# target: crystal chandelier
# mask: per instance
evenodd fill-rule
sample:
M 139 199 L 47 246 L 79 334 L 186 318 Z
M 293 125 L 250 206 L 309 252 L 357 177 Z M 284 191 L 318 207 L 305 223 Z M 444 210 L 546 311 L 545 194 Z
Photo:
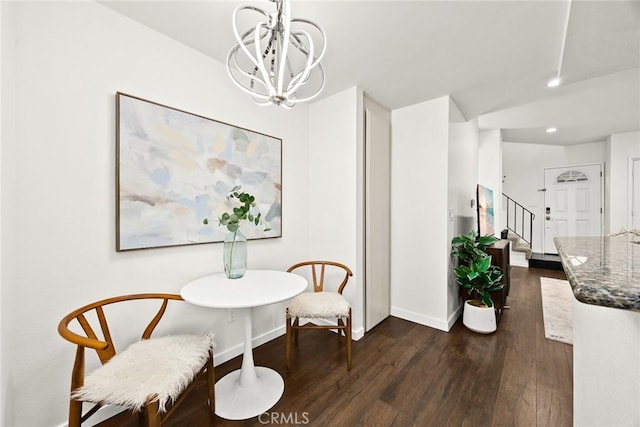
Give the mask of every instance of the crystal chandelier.
M 236 8 L 233 15 L 233 30 L 238 43 L 230 51 L 227 57 L 227 69 L 231 78 L 238 87 L 253 97 L 254 101 L 260 105 L 273 104 L 291 108 L 297 103 L 312 100 L 323 90 L 325 78 L 324 70 L 320 62 L 326 50 L 325 34 L 321 27 L 310 20 L 298 18 L 291 18 L 289 0 L 270 0 L 276 4 L 276 11 L 272 13 L 250 5 L 242 5 Z M 260 21 L 241 34 L 238 29 L 238 17 L 245 11 L 260 14 Z M 312 38 L 313 33 L 318 36 L 319 44 L 315 44 Z

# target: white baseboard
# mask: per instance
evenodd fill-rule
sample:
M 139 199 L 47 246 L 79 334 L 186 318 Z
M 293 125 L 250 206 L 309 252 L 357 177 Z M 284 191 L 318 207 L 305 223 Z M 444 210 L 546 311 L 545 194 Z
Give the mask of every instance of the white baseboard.
M 244 350 L 244 344 L 239 344 L 221 352 L 216 352 L 214 364 L 216 366 L 234 358 L 242 354 Z M 287 333 L 284 325 L 256 337 L 252 338 L 252 349 L 277 338 Z M 364 336 L 364 328 L 360 328 L 356 330 L 352 330 L 352 339 L 356 341 L 360 339 Z M 319 319 L 315 322 L 331 325 L 331 322 Z
M 224 363 L 244 353 L 244 344 L 240 344 L 219 352 L 218 351 L 214 352 L 214 366 Z M 252 348 L 254 348 L 279 337 L 285 334 L 285 326 L 283 325 L 253 338 L 252 341 Z
M 364 327 L 362 327 L 352 331 L 352 339 L 356 341 L 357 341 L 364 337 L 365 332 Z
M 455 314 L 457 318 L 458 309 L 451 318 L 446 321 L 417 313 L 407 310 L 400 309 L 393 307 L 391 309 L 391 315 L 406 320 L 443 331 L 448 332 L 455 322 L 455 320 L 451 320 Z
M 464 304 L 459 304 L 455 311 L 451 315 L 448 320 L 448 331 L 451 329 L 461 315 L 462 313 Z

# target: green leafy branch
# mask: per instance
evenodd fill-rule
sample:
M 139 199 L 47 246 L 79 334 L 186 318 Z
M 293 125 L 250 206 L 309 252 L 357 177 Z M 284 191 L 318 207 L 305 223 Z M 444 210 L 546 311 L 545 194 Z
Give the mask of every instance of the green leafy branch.
M 237 232 L 240 226 L 241 221 L 248 221 L 256 226 L 264 223 L 262 219 L 262 215 L 259 211 L 256 216 L 250 211 L 256 206 L 255 197 L 247 192 L 240 192 L 241 186 L 236 186 L 230 190 L 227 200 L 232 201 L 234 199 L 241 203 L 239 206 L 233 208 L 232 213 L 223 213 L 218 219 L 220 226 L 224 226 L 231 232 Z M 207 217 L 202 221 L 205 225 L 209 223 Z M 267 232 L 271 230 L 267 225 L 263 231 Z

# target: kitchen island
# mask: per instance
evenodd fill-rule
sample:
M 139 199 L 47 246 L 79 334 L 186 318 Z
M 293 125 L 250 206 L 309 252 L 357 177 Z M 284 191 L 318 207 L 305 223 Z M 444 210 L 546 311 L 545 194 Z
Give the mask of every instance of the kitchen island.
M 554 240 L 565 271 L 575 296 L 573 329 L 574 339 L 573 360 L 574 380 L 573 413 L 575 426 L 640 426 L 640 251 L 639 236 L 620 235 L 613 237 L 559 237 Z

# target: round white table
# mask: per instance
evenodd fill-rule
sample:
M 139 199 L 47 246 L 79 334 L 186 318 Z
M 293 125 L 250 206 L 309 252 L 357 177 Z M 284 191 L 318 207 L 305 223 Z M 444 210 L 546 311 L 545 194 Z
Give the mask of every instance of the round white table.
M 215 389 L 215 406 L 217 415 L 228 420 L 240 420 L 255 417 L 268 410 L 276 404 L 284 392 L 284 381 L 280 374 L 270 368 L 254 366 L 252 347 L 252 309 L 257 307 L 285 301 L 303 292 L 307 286 L 307 280 L 298 275 L 281 271 L 263 270 L 248 270 L 242 278 L 228 279 L 224 273 L 206 276 L 187 283 L 179 292 L 184 300 L 195 305 L 213 308 L 229 308 L 240 309 L 244 323 L 244 351 L 241 369 L 233 371 L 216 382 Z

